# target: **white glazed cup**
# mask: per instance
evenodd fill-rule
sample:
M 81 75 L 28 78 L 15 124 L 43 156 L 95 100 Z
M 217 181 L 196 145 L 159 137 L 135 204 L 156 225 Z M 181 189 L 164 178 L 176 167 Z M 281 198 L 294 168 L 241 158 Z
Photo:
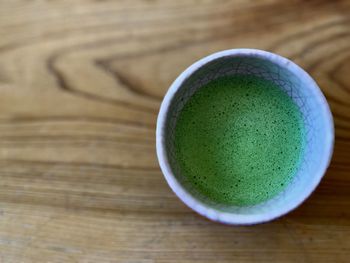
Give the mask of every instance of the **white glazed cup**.
M 255 49 L 234 49 L 218 52 L 203 58 L 193 64 L 180 74 L 170 87 L 162 102 L 157 122 L 156 139 L 157 154 L 160 167 L 170 187 L 185 204 L 198 213 L 212 220 L 227 224 L 246 225 L 260 223 L 272 220 L 289 212 L 301 204 L 316 188 L 329 165 L 333 151 L 334 137 L 334 127 L 332 115 L 326 99 L 313 79 L 301 68 L 290 60 L 273 53 Z M 210 81 L 222 76 L 234 75 L 236 74 L 248 74 L 258 76 L 272 81 L 288 94 L 298 106 L 302 113 L 306 131 L 306 144 L 301 163 L 293 180 L 281 193 L 269 200 L 257 205 L 244 207 L 231 206 L 215 203 L 199 193 L 191 186 L 181 174 L 181 170 L 178 166 L 174 154 L 174 132 L 177 116 L 186 102 L 197 90 Z

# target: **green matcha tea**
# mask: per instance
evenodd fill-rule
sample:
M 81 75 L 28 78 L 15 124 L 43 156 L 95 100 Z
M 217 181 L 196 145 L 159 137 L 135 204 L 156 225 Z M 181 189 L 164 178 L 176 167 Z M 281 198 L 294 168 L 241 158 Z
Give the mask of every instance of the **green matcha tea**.
M 282 191 L 292 180 L 297 170 L 302 157 L 305 134 L 301 113 L 290 97 L 272 82 L 253 76 L 236 75 L 217 79 L 200 88 L 187 102 L 180 113 L 175 128 L 175 155 L 183 176 L 199 192 L 215 202 L 240 206 L 254 205 L 270 199 Z

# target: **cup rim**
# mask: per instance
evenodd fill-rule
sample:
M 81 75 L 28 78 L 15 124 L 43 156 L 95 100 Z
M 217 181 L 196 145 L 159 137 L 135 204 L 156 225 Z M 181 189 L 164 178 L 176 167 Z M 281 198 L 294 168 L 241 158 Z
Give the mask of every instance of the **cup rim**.
M 290 60 L 279 55 L 264 50 L 240 48 L 241 49 L 232 49 L 220 51 L 207 56 L 194 63 L 182 72 L 171 85 L 164 98 L 161 104 L 157 120 L 156 135 L 156 149 L 159 165 L 164 176 L 169 186 L 179 199 L 194 211 L 211 220 L 222 223 L 237 225 L 247 225 L 261 223 L 273 220 L 293 210 L 306 200 L 315 189 L 324 175 L 330 163 L 333 152 L 334 142 L 334 127 L 333 118 L 327 100 L 318 86 L 311 76 L 299 66 Z M 232 212 L 225 212 L 213 208 L 192 196 L 177 180 L 172 171 L 167 155 L 165 141 L 166 118 L 174 96 L 185 80 L 200 68 L 211 61 L 227 56 L 232 57 L 254 57 L 269 61 L 292 72 L 309 84 L 304 87 L 310 89 L 319 101 L 320 109 L 320 116 L 325 119 L 327 133 L 324 142 L 324 148 L 319 167 L 308 187 L 301 195 L 295 198 L 280 209 L 256 214 L 239 214 Z

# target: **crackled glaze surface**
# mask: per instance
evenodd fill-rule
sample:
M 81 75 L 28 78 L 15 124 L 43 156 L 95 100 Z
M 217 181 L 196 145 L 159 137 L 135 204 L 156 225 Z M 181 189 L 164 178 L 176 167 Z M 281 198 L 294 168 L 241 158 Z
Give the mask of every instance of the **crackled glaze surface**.
M 199 60 L 184 71 L 172 84 L 164 99 L 159 113 L 157 127 L 157 152 L 160 165 L 167 181 L 178 197 L 197 212 L 211 219 L 226 223 L 241 224 L 249 224 L 267 221 L 283 215 L 300 205 L 313 191 L 319 183 L 329 164 L 332 155 L 334 136 L 332 116 L 325 98 L 315 82 L 305 71 L 291 61 L 278 55 L 264 51 L 252 49 L 237 49 L 218 52 Z M 263 203 L 247 206 L 230 205 L 216 202 L 197 191 L 186 179 L 183 175 L 179 164 L 176 159 L 174 139 L 176 123 L 182 109 L 191 96 L 203 86 L 221 77 L 233 76 L 238 74 L 251 75 L 271 81 L 280 87 L 293 101 L 298 107 L 301 113 L 305 130 L 305 148 L 302 160 L 293 179 L 283 191 Z

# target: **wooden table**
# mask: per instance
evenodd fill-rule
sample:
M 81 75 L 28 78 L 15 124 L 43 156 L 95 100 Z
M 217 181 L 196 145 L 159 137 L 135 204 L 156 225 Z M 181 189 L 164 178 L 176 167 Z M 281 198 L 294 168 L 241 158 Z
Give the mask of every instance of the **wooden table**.
M 54 1 L 2 0 L 0 6 L 0 262 L 214 262 L 350 262 L 350 1 L 190 1 L 184 0 L 110 1 L 106 0 Z M 274 222 L 250 227 L 231 227 L 211 222 L 199 216 L 180 202 L 167 185 L 159 169 L 155 153 L 155 126 L 157 113 L 161 100 L 169 85 L 179 73 L 196 60 L 215 51 L 238 47 L 254 47 L 273 51 L 292 59 L 309 71 L 319 84 L 330 102 L 336 124 L 336 143 L 332 164 L 317 191 L 297 210 Z

